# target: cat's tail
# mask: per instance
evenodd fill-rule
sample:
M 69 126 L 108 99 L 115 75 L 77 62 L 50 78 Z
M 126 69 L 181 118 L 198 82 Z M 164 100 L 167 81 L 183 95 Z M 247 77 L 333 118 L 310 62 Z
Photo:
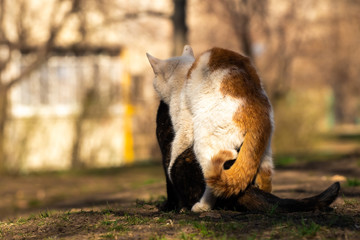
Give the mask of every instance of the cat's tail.
M 237 158 L 229 169 L 224 169 L 224 165 L 227 161 L 231 160 L 235 157 L 232 152 L 227 150 L 222 150 L 212 158 L 212 162 L 204 173 L 205 178 L 206 182 L 212 189 L 214 196 L 228 197 L 239 194 L 240 192 L 245 190 L 251 183 L 255 177 L 259 168 L 259 161 L 254 161 L 254 158 L 251 154 L 252 150 L 248 149 L 253 147 L 250 143 L 250 145 L 243 144 L 241 148 Z
M 263 191 L 252 185 L 249 186 L 245 191 L 241 193 L 237 199 L 238 204 L 243 207 L 250 211 L 259 212 L 295 212 L 319 210 L 326 210 L 330 204 L 334 202 L 338 195 L 339 194 L 340 186 L 339 182 L 335 182 L 323 192 L 315 196 L 307 198 L 301 199 L 286 199 L 280 198 L 270 193 Z

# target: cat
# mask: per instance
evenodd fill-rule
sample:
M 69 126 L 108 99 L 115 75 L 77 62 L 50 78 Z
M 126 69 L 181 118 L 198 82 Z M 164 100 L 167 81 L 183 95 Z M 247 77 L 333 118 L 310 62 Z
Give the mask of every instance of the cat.
M 192 212 L 209 211 L 215 203 L 217 195 L 228 197 L 243 191 L 254 179 L 260 189 L 271 192 L 271 177 L 273 167 L 271 153 L 271 138 L 273 126 L 271 105 L 262 86 L 255 69 L 248 58 L 229 50 L 218 48 L 213 48 L 200 55 L 196 60 L 190 46 L 185 46 L 182 56 L 172 58 L 165 60 L 160 60 L 148 54 L 148 58 L 155 74 L 153 85 L 156 91 L 164 102 L 169 104 L 171 120 L 174 125 L 175 135 L 172 145 L 168 173 L 171 182 L 171 171 L 176 158 L 186 149 L 192 145 L 196 156 L 206 180 L 206 189 L 201 199 L 192 208 Z M 223 165 L 225 161 L 235 159 L 234 163 L 230 169 L 223 171 Z
M 162 162 L 166 179 L 167 200 L 159 208 L 164 211 L 169 211 L 185 209 L 190 209 L 195 203 L 199 201 L 205 190 L 205 180 L 200 166 L 195 156 L 193 145 L 188 148 L 179 155 L 175 161 L 171 172 L 172 183 L 167 170 L 170 162 L 171 148 L 171 144 L 174 138 L 174 131 L 169 112 L 169 107 L 165 102 L 161 101 L 158 108 L 156 120 L 156 134 L 162 157 Z M 283 199 L 262 190 L 253 184 L 251 184 L 241 193 L 225 198 L 217 197 L 214 208 L 217 209 L 226 209 L 242 211 L 259 212 L 266 213 L 270 211 L 277 212 L 295 212 L 319 210 L 328 210 L 331 203 L 337 198 L 340 189 L 340 185 L 337 181 L 320 194 L 308 198 L 300 199 Z M 224 169 L 229 168 L 233 162 L 229 161 L 224 164 Z

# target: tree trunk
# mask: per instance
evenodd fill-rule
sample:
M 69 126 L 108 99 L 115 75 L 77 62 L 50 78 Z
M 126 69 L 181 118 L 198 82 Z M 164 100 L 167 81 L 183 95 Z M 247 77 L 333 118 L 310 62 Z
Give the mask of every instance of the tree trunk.
M 252 47 L 253 44 L 250 31 L 250 20 L 248 15 L 244 15 L 243 17 L 242 15 L 242 20 L 240 34 L 239 39 L 240 37 L 242 47 L 245 55 L 246 55 L 251 59 L 254 61 L 254 57 L 252 49 L 253 45 Z
M 349 75 L 349 68 L 346 60 L 342 60 L 333 67 L 333 72 L 332 76 L 333 78 L 332 83 L 332 87 L 334 92 L 335 100 L 334 104 L 335 118 L 336 123 L 341 124 L 353 124 L 356 122 L 357 112 L 356 98 L 353 89 L 357 89 L 356 88 L 351 81 L 351 77 Z
M 80 169 L 84 167 L 81 161 L 80 156 L 81 144 L 83 139 L 82 128 L 83 120 L 84 120 L 82 115 L 77 119 L 76 119 L 74 131 L 75 132 L 74 141 L 72 148 L 71 168 L 74 169 Z
M 174 35 L 173 36 L 173 55 L 176 56 L 181 55 L 183 50 L 184 45 L 187 44 L 187 35 L 188 29 L 186 23 L 186 5 L 187 1 L 185 0 L 173 0 L 174 6 L 174 12 L 172 18 Z
M 7 108 L 8 104 L 7 99 L 7 94 L 6 87 L 0 83 L 0 174 L 5 172 L 6 171 L 5 162 L 5 126 L 7 118 Z

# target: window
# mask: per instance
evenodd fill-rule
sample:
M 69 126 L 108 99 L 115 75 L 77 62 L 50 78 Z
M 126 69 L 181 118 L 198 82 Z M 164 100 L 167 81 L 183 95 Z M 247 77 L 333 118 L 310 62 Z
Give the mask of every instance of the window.
M 98 93 L 100 98 L 108 103 L 113 105 L 119 103 L 120 95 L 120 85 L 122 69 L 122 62 L 118 56 L 113 57 L 104 55 L 91 55 L 89 56 L 55 56 L 51 58 L 39 69 L 23 80 L 16 86 L 12 92 L 12 111 L 14 116 L 30 116 L 35 114 L 46 115 L 65 115 L 78 113 L 84 96 L 89 89 L 95 89 Z M 26 58 L 23 58 L 20 65 L 20 70 L 25 68 L 26 64 Z

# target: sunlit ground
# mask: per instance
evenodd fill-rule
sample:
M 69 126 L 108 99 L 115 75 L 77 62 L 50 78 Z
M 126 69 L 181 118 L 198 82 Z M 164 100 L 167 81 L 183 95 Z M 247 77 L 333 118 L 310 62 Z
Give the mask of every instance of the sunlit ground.
M 342 238 L 353 239 L 359 231 L 360 219 L 360 153 L 354 146 L 360 145 L 360 135 L 356 133 L 345 132 L 332 134 L 316 153 L 301 152 L 297 154 L 276 156 L 275 160 L 277 167 L 274 178 L 273 193 L 281 197 L 302 198 L 319 193 L 335 181 L 340 181 L 342 189 L 338 198 L 333 205 L 334 211 L 327 213 L 306 213 L 286 215 L 255 214 L 220 211 L 200 217 L 190 213 L 162 213 L 157 210 L 156 203 L 163 201 L 166 194 L 163 170 L 160 161 L 119 168 L 100 169 L 46 173 L 33 173 L 28 175 L 4 176 L 0 178 L 1 185 L 0 190 L 1 199 L 0 204 L 0 236 L 10 239 L 33 237 L 46 238 L 57 236 L 64 238 L 124 238 L 175 238 L 192 239 L 189 237 L 216 239 L 221 237 L 225 239 L 237 236 L 259 238 L 275 236 L 282 237 L 289 236 L 294 239 L 299 237 Z M 78 226 L 78 231 L 71 230 L 71 225 Z

